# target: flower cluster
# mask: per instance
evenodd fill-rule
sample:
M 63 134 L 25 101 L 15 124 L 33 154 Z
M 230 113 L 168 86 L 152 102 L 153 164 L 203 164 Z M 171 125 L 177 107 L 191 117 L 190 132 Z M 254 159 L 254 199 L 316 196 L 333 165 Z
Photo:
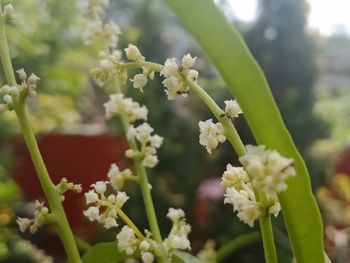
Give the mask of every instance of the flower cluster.
M 41 226 L 48 222 L 48 218 L 50 214 L 48 208 L 43 205 L 45 204 L 36 200 L 35 205 L 34 217 L 33 219 L 25 218 L 18 217 L 16 221 L 21 231 L 25 232 L 28 228 L 31 233 L 35 233 L 38 229 Z
M 207 148 L 208 153 L 211 153 L 213 149 L 216 149 L 219 143 L 223 143 L 226 139 L 225 135 L 224 134 L 224 129 L 221 123 L 213 123 L 213 119 L 209 119 L 204 122 L 200 120 L 199 125 L 200 130 L 199 143 Z
M 151 233 L 146 230 L 146 238 L 141 239 L 137 237 L 133 229 L 125 224 L 121 230 L 116 236 L 117 241 L 119 250 L 125 252 L 126 255 L 131 255 L 138 250 L 142 251 L 141 252 L 141 258 L 144 263 L 153 263 L 154 259 L 153 251 L 157 248 L 157 244 L 151 237 Z
M 117 44 L 119 36 L 121 33 L 119 26 L 112 21 L 104 23 L 101 16 L 104 9 L 108 7 L 109 1 L 107 0 L 89 0 L 88 5 L 86 11 L 86 15 L 89 19 L 86 26 L 85 31 L 83 36 L 85 44 L 89 45 L 94 43 L 98 41 L 105 40 L 111 48 L 115 48 Z
M 134 75 L 133 79 L 129 80 L 133 83 L 133 87 L 143 92 L 143 89 L 146 85 L 148 81 L 148 77 L 150 80 L 154 79 L 155 72 L 151 68 L 144 66 L 142 68 L 142 73 L 136 74 Z M 135 45 L 129 44 L 127 48 L 124 49 L 126 54 L 126 56 L 129 60 L 137 62 L 141 62 L 145 60 L 145 58 L 141 53 L 137 47 Z
M 38 80 L 40 80 L 39 76 L 38 78 L 33 72 L 27 79 L 27 75 L 24 69 L 20 69 L 16 71 L 21 82 L 20 85 L 13 86 L 5 85 L 4 86 L 0 88 L 0 93 L 3 97 L 4 104 L 0 104 L 0 112 L 7 110 L 13 110 L 14 106 L 14 97 L 18 96 L 20 94 L 27 96 L 27 95 L 31 96 L 35 96 L 36 94 L 35 89 L 37 85 Z
M 202 248 L 197 254 L 198 259 L 200 259 L 202 263 L 213 263 L 218 262 L 215 247 L 215 242 L 212 240 L 208 240 L 203 246 Z
M 258 218 L 260 214 L 259 209 L 259 204 L 256 200 L 255 195 L 253 191 L 247 174 L 242 167 L 234 167 L 229 163 L 226 170 L 223 175 L 221 185 L 226 187 L 226 192 L 225 196 L 224 203 L 229 203 L 233 205 L 233 211 L 237 212 L 237 215 L 240 220 L 252 227 L 254 226 L 254 221 Z
M 130 169 L 126 169 L 122 171 L 119 168 L 116 164 L 112 164 L 108 172 L 107 177 L 109 178 L 110 184 L 113 188 L 114 190 L 118 190 L 122 188 L 124 185 L 126 180 L 128 180 L 132 178 L 137 181 L 137 177 L 133 175 Z
M 30 257 L 33 261 L 33 262 L 48 263 L 52 263 L 54 262 L 53 258 L 45 253 L 46 252 L 42 250 L 37 247 L 30 242 L 26 240 L 20 240 L 15 243 L 14 249 L 18 252 L 22 254 L 25 254 Z
M 148 123 L 144 123 L 136 127 L 130 124 L 127 134 L 128 139 L 135 138 L 139 142 L 140 146 L 140 151 L 135 151 L 131 149 L 126 151 L 126 155 L 128 158 L 132 158 L 138 155 L 142 158 L 142 161 L 145 166 L 151 168 L 155 166 L 158 162 L 157 151 L 156 149 L 160 148 L 164 138 L 156 134 L 151 135 L 154 130 Z
M 192 58 L 190 54 L 185 54 L 182 59 L 182 65 L 180 69 L 176 62 L 176 58 L 167 59 L 162 70 L 161 69 L 160 75 L 163 75 L 165 78 L 162 83 L 166 89 L 165 91 L 169 100 L 175 99 L 177 95 L 181 95 L 186 97 L 190 89 L 187 85 L 183 80 L 183 78 L 189 79 L 193 81 L 197 81 L 198 77 L 198 72 L 190 68 L 194 66 L 196 61 L 196 57 Z
M 225 106 L 224 115 L 228 117 L 229 118 L 234 118 L 238 117 L 239 114 L 242 114 L 242 111 L 237 101 L 235 100 L 226 100 L 225 102 L 224 100 Z
M 252 181 L 253 187 L 265 193 L 268 199 L 274 199 L 277 194 L 278 193 L 285 190 L 287 188 L 286 179 L 297 174 L 293 166 L 293 159 L 289 159 L 282 156 L 275 150 L 267 150 L 264 145 L 257 146 L 247 145 L 246 148 L 247 151 L 245 155 L 239 158 L 247 173 L 252 177 Z
M 114 94 L 110 95 L 110 100 L 104 104 L 105 109 L 106 113 L 106 118 L 109 119 L 114 116 L 117 115 L 125 117 L 130 123 L 140 119 L 147 120 L 147 116 L 148 112 L 147 108 L 144 106 L 140 106 L 140 104 L 139 103 L 134 101 L 130 98 L 125 97 L 123 93 L 117 93 L 119 94 Z
M 11 4 L 7 4 L 6 6 L 5 4 L 3 11 L 3 15 L 5 18 L 6 19 L 11 20 L 16 19 L 15 9 L 14 8 Z
M 118 226 L 117 220 L 117 211 L 121 209 L 125 203 L 129 198 L 125 192 L 119 191 L 115 194 L 111 194 L 107 196 L 104 194 L 107 190 L 107 184 L 110 182 L 103 181 L 99 181 L 94 184 L 90 186 L 94 188 L 85 193 L 86 203 L 88 205 L 90 205 L 88 209 L 84 211 L 84 215 L 91 221 L 97 221 L 102 224 L 108 229 L 114 227 Z
M 67 182 L 69 181 L 65 178 L 62 178 L 59 184 L 56 185 L 56 189 L 57 189 L 61 197 L 62 201 L 64 201 L 65 197 L 64 198 L 64 193 L 67 191 L 72 191 L 76 193 L 80 193 L 82 190 L 82 188 L 81 184 L 75 184 L 71 182 Z
M 119 62 L 121 58 L 121 54 L 120 50 L 114 49 L 109 55 L 105 52 L 100 52 L 99 56 L 100 60 L 99 62 L 99 66 L 94 68 L 90 70 L 90 73 L 99 85 L 101 86 L 112 77 L 116 76 L 122 83 L 126 81 L 127 77 L 126 71 L 124 70 L 118 70 L 115 66 L 115 64 Z
M 188 235 L 191 231 L 191 227 L 190 225 L 186 223 L 185 213 L 182 209 L 178 209 L 170 208 L 167 214 L 167 217 L 171 220 L 173 225 L 171 230 L 168 236 L 164 241 L 164 246 L 168 251 L 172 251 L 177 249 L 184 250 L 188 249 L 189 250 L 191 249 L 190 240 L 189 242 Z

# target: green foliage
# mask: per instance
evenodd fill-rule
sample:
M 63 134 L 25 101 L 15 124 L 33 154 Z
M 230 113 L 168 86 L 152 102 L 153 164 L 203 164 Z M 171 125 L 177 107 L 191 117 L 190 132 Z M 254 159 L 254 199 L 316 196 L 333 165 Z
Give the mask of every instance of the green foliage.
M 323 240 L 322 223 L 318 208 L 312 194 L 308 172 L 283 122 L 265 78 L 237 31 L 233 28 L 211 0 L 167 0 L 180 19 L 206 52 L 229 87 L 230 92 L 235 95 L 243 110 L 248 123 L 258 144 L 264 144 L 269 148 L 278 150 L 283 155 L 294 158 L 297 176 L 288 181 L 288 189 L 279 196 L 286 225 L 295 256 L 299 262 L 311 262 L 317 263 L 324 262 L 323 253 Z
M 105 243 L 100 243 L 95 245 L 88 249 L 86 253 L 83 255 L 82 259 L 83 263 L 97 263 L 95 262 L 104 263 L 112 263 L 123 262 L 127 257 L 126 255 L 118 250 L 116 242 L 103 242 Z
M 172 263 L 200 263 L 201 261 L 197 258 L 188 253 L 181 251 L 174 251 L 173 254 L 172 259 Z

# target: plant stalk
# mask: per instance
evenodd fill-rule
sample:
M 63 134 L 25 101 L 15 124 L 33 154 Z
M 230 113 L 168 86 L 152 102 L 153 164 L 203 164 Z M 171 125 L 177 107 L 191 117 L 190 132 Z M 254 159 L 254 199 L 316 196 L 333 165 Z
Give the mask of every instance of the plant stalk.
M 57 219 L 54 224 L 65 249 L 69 263 L 79 263 L 81 262 L 79 253 L 65 213 L 63 208 L 59 194 L 56 190 L 55 186 L 50 177 L 46 168 L 33 132 L 30 126 L 26 110 L 25 99 L 20 95 L 19 100 L 14 102 L 14 108 L 28 149 L 45 195 L 51 212 Z M 4 17 L 0 7 L 0 54 L 7 82 L 11 86 L 15 86 L 17 85 L 12 65 L 7 42 Z

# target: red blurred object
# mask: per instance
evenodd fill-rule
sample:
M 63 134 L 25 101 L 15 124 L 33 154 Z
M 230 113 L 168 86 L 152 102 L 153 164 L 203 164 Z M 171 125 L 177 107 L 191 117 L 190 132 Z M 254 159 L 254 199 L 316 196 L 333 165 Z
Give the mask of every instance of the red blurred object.
M 92 232 L 91 225 L 83 216 L 82 212 L 85 207 L 84 192 L 88 190 L 91 184 L 97 181 L 106 180 L 106 176 L 111 163 L 115 163 L 120 164 L 128 145 L 125 139 L 104 135 L 93 136 L 71 135 L 58 135 L 53 134 L 43 136 L 39 138 L 39 147 L 52 180 L 57 184 L 64 176 L 69 181 L 76 183 L 81 184 L 83 188 L 83 192 L 79 194 L 68 191 L 65 195 L 65 200 L 63 203 L 70 224 L 75 233 L 84 237 L 91 237 Z M 31 199 L 43 199 L 44 195 L 34 168 L 28 151 L 22 139 L 15 138 L 12 143 L 12 147 L 15 158 L 11 171 L 12 176 L 22 189 L 24 198 Z

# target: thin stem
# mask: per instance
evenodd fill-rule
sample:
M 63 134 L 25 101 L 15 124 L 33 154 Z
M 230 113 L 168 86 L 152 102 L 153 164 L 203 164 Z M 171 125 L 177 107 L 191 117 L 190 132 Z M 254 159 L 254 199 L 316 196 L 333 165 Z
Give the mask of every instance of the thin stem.
M 268 263 L 278 263 L 275 245 L 274 238 L 271 221 L 270 215 L 269 213 L 265 213 L 259 217 L 260 228 L 262 237 L 264 250 L 265 260 Z
M 216 253 L 217 259 L 219 262 L 227 258 L 228 256 L 242 248 L 248 246 L 261 240 L 261 236 L 260 232 L 251 232 L 253 233 L 243 234 L 228 242 L 220 248 L 218 249 Z
M 137 227 L 132 221 L 120 208 L 116 208 L 117 213 L 120 218 L 131 228 L 133 229 L 137 237 L 142 240 L 146 238 L 145 237 Z
M 59 194 L 56 190 L 54 183 L 52 182 L 40 153 L 39 148 L 29 122 L 26 110 L 24 97 L 20 96 L 18 101 L 15 101 L 14 109 L 18 118 L 24 138 L 42 187 L 48 202 L 52 215 L 56 217 L 55 225 L 59 236 L 62 241 L 64 247 L 67 254 L 68 260 L 71 263 L 79 263 L 81 262 L 79 253 L 71 230 L 63 208 Z M 15 86 L 17 85 L 9 53 L 5 29 L 5 21 L 1 9 L 1 2 L 0 5 L 0 54 L 7 82 L 11 86 Z
M 145 168 L 140 157 L 141 156 L 136 156 L 133 158 L 137 174 L 137 181 L 139 185 L 143 199 L 147 216 L 152 234 L 159 247 L 158 251 L 159 261 L 164 263 L 168 262 L 168 256 L 166 251 L 163 245 L 163 241 L 161 235 L 157 219 L 150 190 L 150 185 L 148 180 L 148 176 Z M 128 138 L 128 142 L 130 149 L 135 151 L 139 151 L 137 144 L 134 138 Z M 124 132 L 127 133 L 129 125 L 128 121 L 125 117 L 121 116 L 121 120 Z M 116 80 L 116 88 L 117 92 L 121 92 L 121 90 L 118 82 Z M 136 68 L 140 67 L 139 63 Z
M 132 159 L 134 159 L 134 163 L 137 171 L 138 181 L 143 199 L 148 220 L 153 237 L 160 247 L 159 251 L 160 261 L 165 263 L 169 260 L 167 260 L 167 254 L 163 246 L 163 242 L 160 231 L 157 219 L 149 186 L 148 176 L 145 168 L 140 157 L 141 156 L 136 156 Z M 138 151 L 138 147 L 134 138 L 129 138 L 128 143 L 130 148 L 135 151 Z M 122 122 L 125 133 L 127 133 L 128 127 L 128 123 L 126 119 L 122 117 Z
M 81 262 L 80 257 L 74 238 L 73 234 L 71 230 L 58 193 L 54 184 L 51 180 L 41 155 L 33 132 L 30 126 L 25 107 L 26 106 L 22 104 L 17 104 L 15 109 L 22 131 L 24 137 L 33 162 L 34 166 L 36 170 L 42 187 L 48 202 L 51 211 L 58 219 L 56 222 L 56 228 L 65 249 L 69 262 L 73 263 L 77 263 Z

